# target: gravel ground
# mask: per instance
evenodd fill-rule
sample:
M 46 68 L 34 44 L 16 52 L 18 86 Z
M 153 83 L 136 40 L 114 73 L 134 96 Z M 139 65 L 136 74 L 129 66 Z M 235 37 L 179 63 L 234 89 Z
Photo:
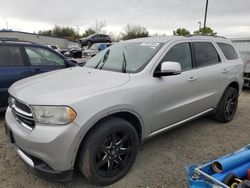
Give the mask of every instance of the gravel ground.
M 240 97 L 238 111 L 233 121 L 229 123 L 225 124 L 218 123 L 206 117 L 196 120 L 181 127 L 162 134 L 151 139 L 146 142 L 139 153 L 135 163 L 133 167 L 127 175 L 121 180 L 109 187 L 116 188 L 127 187 L 131 188 L 136 187 L 142 187 L 149 188 L 153 187 L 182 188 L 187 187 L 185 167 L 191 164 L 195 164 L 205 162 L 226 154 L 230 153 L 250 143 L 250 115 L 250 89 L 245 89 Z M 63 184 L 45 181 L 37 177 L 30 172 L 18 157 L 6 138 L 3 125 L 4 115 L 0 115 L 0 187 L 23 188 L 35 187 L 38 188 L 85 187 L 96 187 L 90 184 L 78 174 L 70 183 Z

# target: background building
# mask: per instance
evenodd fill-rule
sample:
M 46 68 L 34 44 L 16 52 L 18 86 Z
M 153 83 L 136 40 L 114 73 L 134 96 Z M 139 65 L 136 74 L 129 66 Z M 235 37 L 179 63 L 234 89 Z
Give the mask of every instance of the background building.
M 40 35 L 33 33 L 22 32 L 18 31 L 6 30 L 0 30 L 0 38 L 9 38 L 22 40 L 29 41 L 44 45 L 58 45 L 61 49 L 65 49 L 74 46 L 78 46 L 78 43 L 69 41 L 67 39 L 56 37 L 52 37 L 48 36 Z
M 233 38 L 231 39 L 237 49 L 241 52 L 250 52 L 250 37 L 246 38 Z
M 240 53 L 240 55 L 242 59 L 245 64 L 249 64 L 250 62 L 250 37 L 246 38 L 235 38 L 231 39 L 234 44 L 234 45 L 238 50 Z

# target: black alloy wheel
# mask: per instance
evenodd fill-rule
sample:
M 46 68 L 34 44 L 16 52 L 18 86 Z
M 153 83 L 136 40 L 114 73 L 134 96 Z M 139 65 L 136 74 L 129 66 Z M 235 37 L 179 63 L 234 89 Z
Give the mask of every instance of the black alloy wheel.
M 80 149 L 78 160 L 78 166 L 81 173 L 90 181 L 95 184 L 100 185 L 108 185 L 113 183 L 117 181 L 123 177 L 129 171 L 133 164 L 136 158 L 139 142 L 139 138 L 135 128 L 134 128 L 132 124 L 125 120 L 118 117 L 110 117 L 98 123 L 94 129 L 88 134 L 87 138 L 84 142 Z
M 114 176 L 124 169 L 127 164 L 131 158 L 132 147 L 133 148 L 134 147 L 131 138 L 127 134 L 120 132 L 113 132 L 112 134 L 107 137 L 103 140 L 103 144 L 100 146 L 96 154 L 96 156 L 95 167 L 99 174 L 105 177 L 112 177 Z
M 225 90 L 225 91 L 218 105 L 215 113 L 213 116 L 214 119 L 220 122 L 228 122 L 232 120 L 236 112 L 238 103 L 238 92 L 235 88 L 229 87 Z

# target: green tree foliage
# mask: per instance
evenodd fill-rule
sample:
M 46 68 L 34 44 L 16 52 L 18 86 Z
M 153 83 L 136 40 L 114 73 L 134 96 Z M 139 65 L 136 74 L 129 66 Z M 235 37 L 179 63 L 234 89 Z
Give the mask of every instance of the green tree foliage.
M 132 25 L 128 24 L 124 29 L 124 32 L 122 34 L 122 39 L 125 40 L 137 38 L 148 37 L 149 35 L 149 33 L 146 28 L 139 25 Z
M 57 25 L 51 30 L 49 30 L 39 31 L 38 34 L 49 36 L 59 37 L 67 39 L 71 41 L 75 41 L 80 38 L 79 34 L 78 33 L 74 28 L 68 27 L 62 27 Z
M 82 37 L 87 37 L 96 33 L 96 31 L 95 30 L 91 28 L 87 28 L 82 35 Z
M 93 24 L 89 27 L 86 29 L 82 35 L 82 37 L 87 37 L 91 35 L 101 33 L 105 33 L 104 29 L 106 26 L 107 25 L 105 21 L 103 20 L 100 21 L 96 20 L 95 20 L 94 24 Z
M 216 31 L 215 33 L 213 29 L 209 27 L 204 27 L 206 28 L 200 28 L 199 30 L 192 32 L 196 35 L 201 35 L 216 36 L 217 35 Z
M 187 29 L 183 28 L 178 28 L 178 29 L 173 31 L 173 35 L 178 36 L 185 36 L 190 35 L 190 33 Z

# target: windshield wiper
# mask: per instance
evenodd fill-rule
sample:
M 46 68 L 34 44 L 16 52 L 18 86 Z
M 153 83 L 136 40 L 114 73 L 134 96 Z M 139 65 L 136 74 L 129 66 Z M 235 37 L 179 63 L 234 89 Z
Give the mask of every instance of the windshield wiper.
M 103 57 L 98 63 L 95 67 L 96 70 L 102 61 L 102 64 L 100 68 L 101 69 L 102 69 L 104 65 L 108 58 L 110 51 L 110 49 L 108 49 L 107 52 L 106 51 Z
M 123 52 L 123 57 L 122 68 L 122 72 L 125 73 L 126 73 L 127 62 L 126 57 L 124 51 Z

